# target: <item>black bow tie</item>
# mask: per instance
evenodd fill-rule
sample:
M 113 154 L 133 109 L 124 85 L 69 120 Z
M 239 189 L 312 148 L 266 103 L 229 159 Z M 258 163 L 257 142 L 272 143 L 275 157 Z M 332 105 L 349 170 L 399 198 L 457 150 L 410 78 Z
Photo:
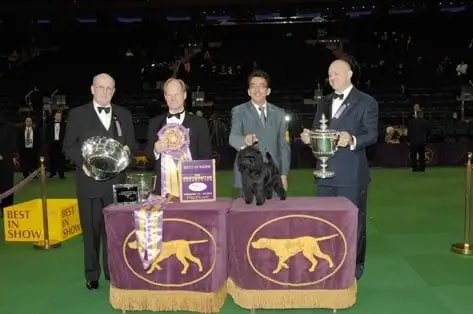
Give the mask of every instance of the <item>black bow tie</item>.
M 183 110 L 182 112 L 171 114 L 173 113 L 168 113 L 167 117 L 168 119 L 174 117 L 178 119 L 180 119 L 181 115 L 185 112 Z
M 339 94 L 335 93 L 333 94 L 333 98 L 334 100 L 338 99 L 343 100 L 344 95 L 343 94 Z
M 98 110 L 99 114 L 103 112 L 101 111 L 105 111 L 106 114 L 109 114 L 111 110 L 111 108 L 109 107 L 98 107 Z

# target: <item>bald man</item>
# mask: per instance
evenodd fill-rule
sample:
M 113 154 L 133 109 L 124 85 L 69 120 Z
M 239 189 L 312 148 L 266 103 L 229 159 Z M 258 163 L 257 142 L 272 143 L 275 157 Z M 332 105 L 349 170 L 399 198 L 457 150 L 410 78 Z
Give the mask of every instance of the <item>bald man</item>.
M 90 177 L 87 169 L 83 167 L 83 160 L 81 149 L 84 141 L 93 136 L 100 136 L 114 139 L 127 146 L 133 151 L 135 147 L 135 140 L 131 114 L 127 109 L 110 103 L 115 92 L 115 81 L 109 74 L 100 74 L 94 77 L 91 89 L 93 100 L 89 103 L 71 110 L 68 117 L 63 144 L 63 150 L 66 157 L 76 165 L 76 187 L 83 238 L 86 288 L 93 291 L 99 287 L 99 280 L 101 273 L 101 268 L 99 260 L 100 252 L 100 247 L 102 243 L 103 267 L 104 276 L 106 280 L 110 280 L 107 252 L 107 244 L 103 213 L 103 208 L 113 203 L 113 185 L 125 183 L 127 177 L 122 173 L 107 181 L 96 181 Z
M 366 152 L 366 148 L 376 142 L 378 137 L 378 103 L 374 98 L 356 89 L 352 84 L 351 80 L 353 73 L 349 64 L 342 60 L 336 60 L 330 65 L 328 73 L 330 85 L 335 91 L 318 106 L 313 123 L 313 129 L 320 129 L 320 121 L 323 113 L 328 121 L 328 128 L 339 131 L 338 150 L 334 157 L 328 161 L 328 168 L 336 172 L 335 178 L 316 179 L 318 196 L 338 196 L 345 197 L 358 207 L 358 224 L 357 253 L 355 275 L 357 279 L 361 278 L 364 271 L 366 244 L 366 214 L 368 186 L 371 180 Z M 302 141 L 309 145 L 308 129 L 301 134 Z
M 154 168 L 157 176 L 154 194 L 161 195 L 161 162 L 160 157 L 162 153 L 168 150 L 165 142 L 160 140 L 158 136 L 159 131 L 165 124 L 179 124 L 190 130 L 190 143 L 189 148 L 192 160 L 207 160 L 212 158 L 212 147 L 210 133 L 208 124 L 205 118 L 198 116 L 189 114 L 185 109 L 185 103 L 187 95 L 187 91 L 186 84 L 181 79 L 171 78 L 164 83 L 163 88 L 165 101 L 169 112 L 151 119 L 148 126 L 147 145 L 146 152 L 149 159 L 154 161 Z

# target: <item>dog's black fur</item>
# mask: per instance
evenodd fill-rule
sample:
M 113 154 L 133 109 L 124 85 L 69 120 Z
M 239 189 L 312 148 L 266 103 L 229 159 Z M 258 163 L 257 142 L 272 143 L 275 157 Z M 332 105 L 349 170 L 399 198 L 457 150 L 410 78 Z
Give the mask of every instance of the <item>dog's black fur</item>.
M 249 146 L 239 151 L 237 157 L 238 169 L 241 174 L 243 194 L 246 204 L 251 204 L 254 197 L 256 200 L 256 205 L 260 206 L 264 204 L 267 199 L 271 199 L 274 191 L 279 196 L 280 200 L 286 200 L 286 192 L 283 185 L 280 172 L 269 153 L 266 153 L 268 162 L 264 162 L 263 155 L 255 146 Z

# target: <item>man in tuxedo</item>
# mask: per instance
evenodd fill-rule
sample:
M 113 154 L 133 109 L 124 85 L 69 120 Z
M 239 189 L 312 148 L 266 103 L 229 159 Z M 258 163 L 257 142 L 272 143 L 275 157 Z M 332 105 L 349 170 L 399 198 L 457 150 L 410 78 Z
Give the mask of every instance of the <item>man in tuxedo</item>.
M 18 142 L 18 149 L 20 157 L 20 163 L 23 175 L 24 179 L 25 178 L 36 170 L 38 167 L 39 154 L 41 145 L 41 138 L 40 133 L 37 128 L 33 126 L 33 121 L 31 117 L 27 117 L 24 123 L 24 127 L 20 128 L 20 131 L 17 138 Z
M 427 141 L 428 136 L 429 128 L 427 121 L 423 117 L 423 115 L 419 105 L 414 105 L 414 113 L 412 119 L 409 120 L 408 125 L 408 131 L 407 135 L 409 144 L 410 154 L 410 159 L 413 172 L 425 172 L 425 152 Z
M 336 172 L 335 178 L 316 179 L 318 196 L 338 196 L 345 197 L 358 207 L 358 224 L 357 251 L 355 275 L 357 279 L 361 278 L 364 271 L 366 244 L 366 214 L 368 186 L 371 180 L 368 162 L 366 155 L 366 148 L 376 142 L 378 137 L 378 103 L 374 98 L 358 90 L 352 85 L 351 80 L 353 73 L 349 64 L 342 60 L 336 60 L 330 65 L 328 73 L 329 83 L 335 92 L 317 107 L 313 125 L 313 129 L 320 129 L 320 121 L 323 113 L 328 121 L 328 128 L 339 131 L 338 145 L 339 149 L 336 153 L 328 162 L 328 168 Z M 308 129 L 301 134 L 302 142 L 309 144 Z
M 14 167 L 19 164 L 13 155 L 17 152 L 16 131 L 14 125 L 7 120 L 1 113 L 0 115 L 0 194 L 6 192 L 14 186 Z M 3 217 L 3 208 L 13 205 L 13 193 L 5 198 L 0 200 L 0 217 Z
M 65 165 L 65 157 L 62 151 L 62 146 L 64 138 L 65 130 L 65 126 L 62 122 L 62 111 L 57 111 L 54 115 L 54 121 L 48 127 L 46 136 L 47 136 L 48 147 L 49 151 L 49 159 L 50 171 L 49 178 L 53 178 L 57 173 L 60 179 L 65 179 L 64 173 Z
M 286 191 L 288 186 L 287 177 L 290 169 L 291 151 L 290 145 L 286 137 L 287 133 L 287 126 L 286 115 L 284 110 L 268 102 L 267 99 L 271 92 L 270 85 L 270 78 L 268 74 L 261 70 L 256 70 L 247 78 L 248 88 L 247 92 L 250 99 L 248 102 L 238 105 L 232 109 L 232 119 L 229 143 L 237 152 L 246 146 L 250 146 L 256 143 L 260 151 L 265 155 L 269 152 L 280 171 L 283 184 Z M 237 167 L 237 162 L 235 159 L 234 168 L 234 186 L 241 191 L 242 185 L 240 172 Z
M 131 113 L 127 109 L 110 103 L 115 91 L 115 81 L 109 74 L 100 74 L 94 77 L 91 89 L 93 97 L 92 102 L 73 109 L 69 113 L 63 145 L 64 154 L 76 167 L 76 187 L 82 231 L 84 250 L 85 276 L 87 289 L 93 290 L 98 288 L 101 269 L 99 258 L 101 240 L 102 242 L 103 266 L 104 275 L 106 280 L 110 278 L 107 254 L 107 240 L 104 223 L 103 208 L 113 203 L 113 185 L 125 183 L 127 177 L 122 173 L 107 181 L 96 181 L 89 177 L 89 171 L 84 167 L 81 149 L 84 141 L 91 137 L 98 136 L 112 138 L 127 146 L 130 150 L 134 149 L 135 138 Z
M 212 147 L 210 133 L 208 124 L 205 118 L 189 114 L 185 109 L 185 101 L 187 97 L 187 90 L 186 85 L 182 80 L 174 78 L 170 78 L 163 85 L 164 96 L 168 109 L 168 113 L 152 118 L 149 122 L 148 128 L 146 153 L 149 159 L 154 161 L 154 166 L 157 178 L 155 187 L 154 194 L 161 195 L 161 166 L 160 157 L 162 153 L 168 150 L 166 143 L 160 140 L 158 134 L 159 130 L 166 124 L 179 124 L 190 130 L 190 141 L 189 148 L 192 160 L 204 160 L 212 158 Z

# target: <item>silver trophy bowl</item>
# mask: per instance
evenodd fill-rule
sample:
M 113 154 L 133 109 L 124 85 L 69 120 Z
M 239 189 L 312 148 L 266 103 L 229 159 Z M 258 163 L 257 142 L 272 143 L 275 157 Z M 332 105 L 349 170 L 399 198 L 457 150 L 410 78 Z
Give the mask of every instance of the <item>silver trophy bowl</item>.
M 320 122 L 320 129 L 310 131 L 309 133 L 310 141 L 309 145 L 311 148 L 313 154 L 316 158 L 320 160 L 320 169 L 316 169 L 313 173 L 315 177 L 323 179 L 327 178 L 331 178 L 335 176 L 335 172 L 327 170 L 327 163 L 330 158 L 336 154 L 338 148 L 337 145 L 339 136 L 337 131 L 328 129 L 327 124 L 328 121 L 323 113 Z
M 131 153 L 128 147 L 124 146 L 119 142 L 111 138 L 98 136 L 89 138 L 82 144 L 82 155 L 84 159 L 84 166 L 89 173 L 85 173 L 97 181 L 105 181 L 114 177 L 126 169 L 130 162 Z
M 149 174 L 143 173 L 134 173 L 136 174 L 131 174 L 127 176 L 127 183 L 130 184 L 137 185 L 139 190 L 139 198 L 140 202 L 146 201 L 151 193 L 154 191 L 156 183 L 156 175 Z

